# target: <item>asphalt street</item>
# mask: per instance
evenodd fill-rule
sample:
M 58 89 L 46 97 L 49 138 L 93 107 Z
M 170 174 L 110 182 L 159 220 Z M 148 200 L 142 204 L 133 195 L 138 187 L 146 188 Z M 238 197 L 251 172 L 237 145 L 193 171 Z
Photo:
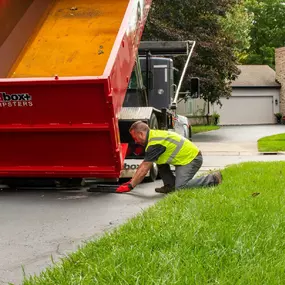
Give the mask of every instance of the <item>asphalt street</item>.
M 51 255 L 56 261 L 71 251 L 75 251 L 78 246 L 88 240 L 96 238 L 118 226 L 157 202 L 165 196 L 154 192 L 154 188 L 161 185 L 161 180 L 154 183 L 144 183 L 130 193 L 124 194 L 89 193 L 84 190 L 63 191 L 47 190 L 28 190 L 16 191 L 6 190 L 0 192 L 0 221 L 1 225 L 0 244 L 0 285 L 9 283 L 20 284 L 23 278 L 22 265 L 27 275 L 37 273 L 52 264 Z M 261 155 L 257 153 L 256 142 L 258 138 L 273 134 L 285 132 L 285 126 L 250 126 L 248 127 L 223 127 L 219 130 L 195 135 L 193 140 L 200 148 L 204 155 L 204 162 L 201 172 L 211 169 L 221 169 L 231 164 L 249 161 L 266 161 L 285 160 L 285 155 Z

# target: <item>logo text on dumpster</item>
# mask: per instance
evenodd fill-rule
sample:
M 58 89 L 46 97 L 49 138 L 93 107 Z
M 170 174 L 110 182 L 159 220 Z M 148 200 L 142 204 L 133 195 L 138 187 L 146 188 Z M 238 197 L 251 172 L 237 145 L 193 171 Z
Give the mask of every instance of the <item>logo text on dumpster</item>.
M 26 93 L 21 93 L 9 94 L 5 92 L 0 92 L 0 107 L 31 107 L 33 106 L 32 97 L 30 94 Z

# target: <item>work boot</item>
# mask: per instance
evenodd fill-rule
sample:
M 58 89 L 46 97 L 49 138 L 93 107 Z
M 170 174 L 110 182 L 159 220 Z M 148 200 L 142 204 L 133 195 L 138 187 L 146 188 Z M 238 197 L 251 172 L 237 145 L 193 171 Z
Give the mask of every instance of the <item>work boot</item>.
M 220 171 L 213 173 L 214 178 L 216 186 L 217 185 L 218 185 L 222 183 L 222 179 L 223 179 L 222 175 Z
M 163 193 L 166 194 L 174 191 L 175 189 L 175 187 L 173 186 L 171 186 L 167 184 L 168 185 L 165 185 L 159 188 L 155 188 L 155 192 L 159 193 Z

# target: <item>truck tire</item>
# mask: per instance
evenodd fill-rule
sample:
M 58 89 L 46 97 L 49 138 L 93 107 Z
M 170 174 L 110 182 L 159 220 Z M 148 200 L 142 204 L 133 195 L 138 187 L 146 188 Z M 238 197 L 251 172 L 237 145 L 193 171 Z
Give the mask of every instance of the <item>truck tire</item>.
M 188 128 L 189 132 L 189 140 L 192 141 L 192 128 L 190 124 Z
M 152 182 L 156 181 L 156 180 L 158 176 L 158 169 L 156 164 L 154 163 L 151 169 L 150 170 L 150 176 L 146 178 L 147 183 L 148 182 Z M 152 114 L 149 121 L 149 127 L 152 129 L 159 129 L 158 121 L 156 116 L 155 113 L 152 113 Z
M 191 126 L 183 125 L 184 133 L 184 137 L 190 140 L 191 142 L 192 138 L 192 130 Z
M 158 169 L 156 164 L 154 162 L 153 165 L 151 169 L 150 170 L 150 175 L 144 180 L 147 182 L 153 182 L 157 180 L 158 176 Z
M 158 121 L 156 116 L 155 113 L 152 113 L 152 114 L 149 121 L 149 127 L 152 129 L 159 129 Z

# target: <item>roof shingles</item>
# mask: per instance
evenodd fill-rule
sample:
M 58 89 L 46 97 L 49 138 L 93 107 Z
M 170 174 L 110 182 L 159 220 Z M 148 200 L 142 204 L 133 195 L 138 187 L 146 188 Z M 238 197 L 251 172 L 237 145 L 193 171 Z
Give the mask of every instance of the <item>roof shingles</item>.
M 267 65 L 238 65 L 238 67 L 241 71 L 240 75 L 238 77 L 235 81 L 232 82 L 231 86 L 234 87 L 280 87 L 280 84 L 276 82 L 276 74 L 274 70 Z

